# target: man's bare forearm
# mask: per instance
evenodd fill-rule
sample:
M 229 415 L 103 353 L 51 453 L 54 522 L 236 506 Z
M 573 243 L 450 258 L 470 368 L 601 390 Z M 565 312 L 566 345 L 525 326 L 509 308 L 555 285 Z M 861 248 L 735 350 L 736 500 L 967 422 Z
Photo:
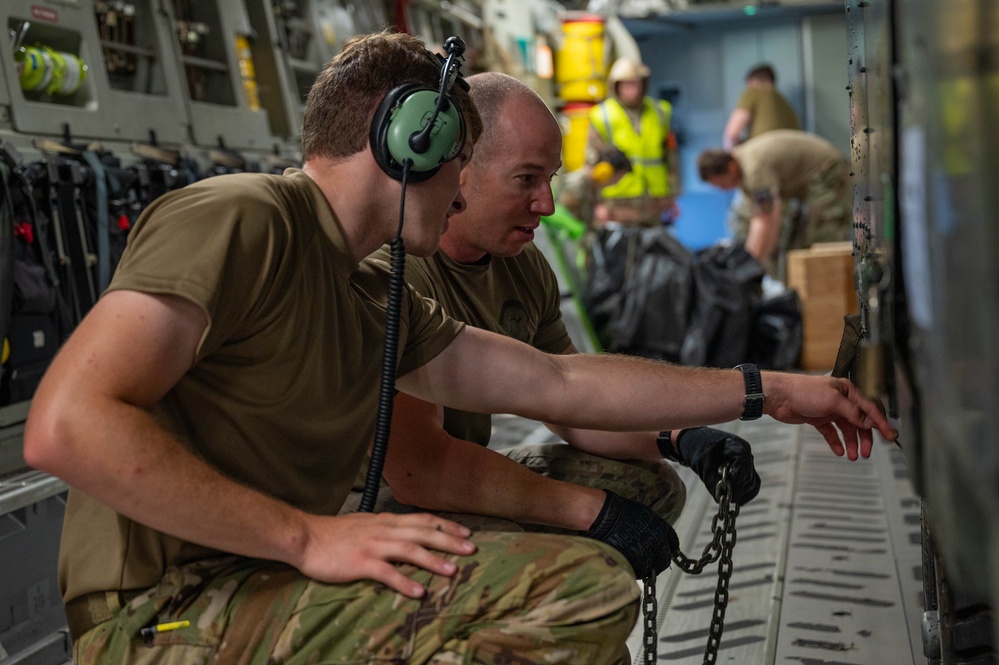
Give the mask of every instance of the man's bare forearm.
M 579 487 L 540 476 L 501 454 L 474 443 L 453 437 L 443 429 L 443 421 L 438 407 L 400 392 L 395 402 L 391 437 L 383 473 L 398 501 L 425 509 L 493 516 L 521 523 L 541 524 L 579 530 L 588 528 L 598 512 L 605 496 L 598 490 Z

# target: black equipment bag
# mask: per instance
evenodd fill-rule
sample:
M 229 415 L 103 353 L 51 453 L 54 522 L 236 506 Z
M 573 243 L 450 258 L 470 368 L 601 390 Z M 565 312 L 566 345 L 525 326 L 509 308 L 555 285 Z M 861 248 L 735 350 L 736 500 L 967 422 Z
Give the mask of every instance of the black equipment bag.
M 743 362 L 753 362 L 765 369 L 791 369 L 797 365 L 802 343 L 801 310 L 796 294 L 789 290 L 764 300 L 762 293 L 764 267 L 740 245 L 720 243 L 691 254 L 666 228 L 640 228 L 615 225 L 598 231 L 590 244 L 582 298 L 604 350 L 661 359 L 692 366 L 732 367 Z
M 786 289 L 781 293 L 764 299 L 758 304 L 748 356 L 748 361 L 755 364 L 762 369 L 781 370 L 789 370 L 798 366 L 803 345 L 803 325 L 800 300 L 796 290 Z
M 30 399 L 42 375 L 61 344 L 75 324 L 63 291 L 57 266 L 53 229 L 48 218 L 39 207 L 32 181 L 44 168 L 32 170 L 29 165 L 23 163 L 17 151 L 8 143 L 0 142 L 0 323 L 4 348 L 4 356 L 0 381 L 0 405 Z
M 695 253 L 693 265 L 695 292 L 690 324 L 684 339 L 680 357 L 681 364 L 700 366 L 731 367 L 748 361 L 750 343 L 757 307 L 761 297 L 764 267 L 740 245 L 717 244 L 703 249 Z
M 0 340 L 6 340 L 8 352 L 0 379 L 0 405 L 29 398 L 56 351 L 105 290 L 124 251 L 129 232 L 142 210 L 159 196 L 201 178 L 196 162 L 176 154 L 170 161 L 147 157 L 123 169 L 120 158 L 98 146 L 74 145 L 68 141 L 61 143 L 47 142 L 42 148 L 48 154 L 44 160 L 25 163 L 10 142 L 0 142 Z
M 583 293 L 583 302 L 603 348 L 610 351 L 673 361 L 678 361 L 688 323 L 692 291 L 691 254 L 666 228 L 625 227 L 617 225 L 600 229 L 595 235 L 588 258 Z

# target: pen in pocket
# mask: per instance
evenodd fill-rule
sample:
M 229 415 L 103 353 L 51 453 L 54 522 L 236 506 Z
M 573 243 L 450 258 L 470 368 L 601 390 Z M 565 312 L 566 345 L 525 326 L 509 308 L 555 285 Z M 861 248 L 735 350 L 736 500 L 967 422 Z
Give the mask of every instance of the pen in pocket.
M 140 630 L 140 635 L 148 638 L 160 633 L 176 630 L 190 626 L 190 620 L 182 620 L 149 626 L 145 627 Z

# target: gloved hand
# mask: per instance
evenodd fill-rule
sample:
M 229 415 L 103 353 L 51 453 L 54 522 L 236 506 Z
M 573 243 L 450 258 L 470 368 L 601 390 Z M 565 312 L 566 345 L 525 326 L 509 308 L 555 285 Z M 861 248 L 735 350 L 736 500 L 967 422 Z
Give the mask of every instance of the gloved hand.
M 670 524 L 649 508 L 638 502 L 623 498 L 610 491 L 605 490 L 607 497 L 600 512 L 588 531 L 580 534 L 607 543 L 622 553 L 633 567 L 637 579 L 642 579 L 654 572 L 658 574 L 669 567 L 673 554 L 679 550 L 678 536 Z
M 727 463 L 729 467 L 729 477 L 732 488 L 732 500 L 736 505 L 743 506 L 758 495 L 761 485 L 761 480 L 753 464 L 753 455 L 749 443 L 738 436 L 719 430 L 707 427 L 682 430 L 678 435 L 676 448 L 679 454 L 679 461 L 688 466 L 701 478 L 709 492 L 713 497 L 720 475 L 720 467 Z

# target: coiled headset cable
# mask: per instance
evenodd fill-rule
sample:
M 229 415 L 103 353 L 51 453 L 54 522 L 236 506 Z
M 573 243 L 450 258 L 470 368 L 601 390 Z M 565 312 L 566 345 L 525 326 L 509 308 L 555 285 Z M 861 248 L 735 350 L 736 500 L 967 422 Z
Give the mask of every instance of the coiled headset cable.
M 379 490 L 390 433 L 395 391 L 396 364 L 399 336 L 405 265 L 405 248 L 402 236 L 408 175 L 412 161 L 406 158 L 403 162 L 399 220 L 396 234 L 390 244 L 390 270 L 386 316 L 384 349 L 380 380 L 380 386 L 374 442 L 372 448 L 359 512 L 373 512 Z

